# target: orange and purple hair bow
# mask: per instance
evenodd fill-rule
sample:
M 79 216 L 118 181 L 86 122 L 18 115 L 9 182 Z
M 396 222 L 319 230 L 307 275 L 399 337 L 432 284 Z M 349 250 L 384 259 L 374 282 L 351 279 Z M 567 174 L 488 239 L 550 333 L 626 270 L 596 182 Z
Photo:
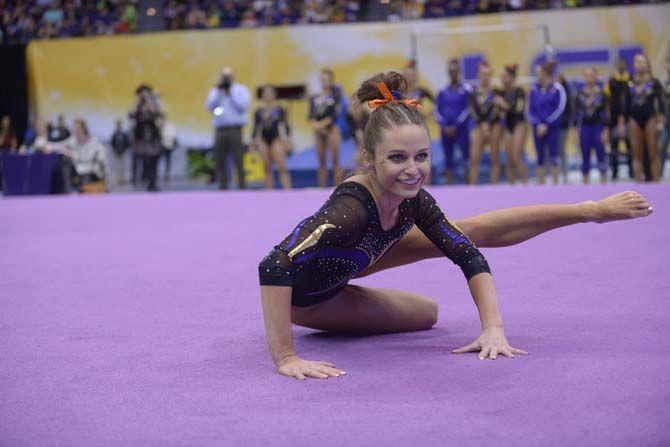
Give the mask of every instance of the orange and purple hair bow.
M 401 93 L 394 91 L 390 91 L 387 86 L 384 82 L 379 82 L 377 86 L 379 90 L 383 95 L 384 99 L 377 99 L 369 101 L 369 107 L 373 109 L 386 104 L 393 103 L 403 103 L 409 106 L 414 107 L 418 109 L 422 107 L 419 101 L 415 99 L 403 99 Z

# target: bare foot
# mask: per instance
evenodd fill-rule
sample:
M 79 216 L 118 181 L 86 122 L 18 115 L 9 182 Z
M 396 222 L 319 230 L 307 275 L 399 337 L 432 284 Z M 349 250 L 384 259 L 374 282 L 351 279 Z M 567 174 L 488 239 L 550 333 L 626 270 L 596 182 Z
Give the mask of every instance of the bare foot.
M 591 208 L 591 212 L 589 221 L 597 223 L 604 223 L 617 220 L 623 220 L 649 216 L 653 212 L 653 208 L 641 194 L 633 191 L 625 191 L 607 197 L 597 202 L 592 201 L 583 202 Z

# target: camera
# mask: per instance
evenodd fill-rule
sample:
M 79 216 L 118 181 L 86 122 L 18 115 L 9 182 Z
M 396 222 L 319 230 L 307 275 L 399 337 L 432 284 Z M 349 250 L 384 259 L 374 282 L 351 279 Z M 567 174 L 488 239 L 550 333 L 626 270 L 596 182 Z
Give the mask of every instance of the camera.
M 218 86 L 218 88 L 226 90 L 230 88 L 232 84 L 232 80 L 231 76 L 227 75 L 223 75 L 220 79 Z

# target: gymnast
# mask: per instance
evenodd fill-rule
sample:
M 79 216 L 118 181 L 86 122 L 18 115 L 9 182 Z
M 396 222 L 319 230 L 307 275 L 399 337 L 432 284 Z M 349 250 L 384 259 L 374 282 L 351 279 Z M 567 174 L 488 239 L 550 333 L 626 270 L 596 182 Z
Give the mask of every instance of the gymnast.
M 280 374 L 298 379 L 338 377 L 347 373 L 328 362 L 302 359 L 296 354 L 291 323 L 318 330 L 360 333 L 389 333 L 430 329 L 437 322 L 438 306 L 433 299 L 408 292 L 348 285 L 350 279 L 425 259 L 446 256 L 461 268 L 479 313 L 483 332 L 472 342 L 452 353 L 479 352 L 479 359 L 495 359 L 499 355 L 510 357 L 528 352 L 510 345 L 506 338 L 493 279 L 487 261 L 477 247 L 497 247 L 513 245 L 555 228 L 583 222 L 602 222 L 646 216 L 653 211 L 646 199 L 634 192 L 617 193 L 598 202 L 590 201 L 567 205 L 540 205 L 498 210 L 455 222 L 448 220 L 432 197 L 422 186 L 430 171 L 430 138 L 423 116 L 414 100 L 402 98 L 408 84 L 399 73 L 378 74 L 365 81 L 357 91 L 357 100 L 373 109 L 364 133 L 366 173 L 352 176 L 335 188 L 329 199 L 315 214 L 301 221 L 293 231 L 259 263 L 259 272 L 265 328 L 271 356 Z

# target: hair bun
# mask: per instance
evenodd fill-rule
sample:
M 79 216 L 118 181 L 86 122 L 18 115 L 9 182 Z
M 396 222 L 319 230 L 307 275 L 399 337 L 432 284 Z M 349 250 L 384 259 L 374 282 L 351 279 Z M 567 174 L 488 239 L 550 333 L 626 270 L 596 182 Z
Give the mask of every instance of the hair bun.
M 384 99 L 383 95 L 377 85 L 382 82 L 385 83 L 389 90 L 397 92 L 403 95 L 406 93 L 407 87 L 407 80 L 399 73 L 394 71 L 390 71 L 386 73 L 379 73 L 364 81 L 356 93 L 356 97 L 361 103 L 377 99 Z

